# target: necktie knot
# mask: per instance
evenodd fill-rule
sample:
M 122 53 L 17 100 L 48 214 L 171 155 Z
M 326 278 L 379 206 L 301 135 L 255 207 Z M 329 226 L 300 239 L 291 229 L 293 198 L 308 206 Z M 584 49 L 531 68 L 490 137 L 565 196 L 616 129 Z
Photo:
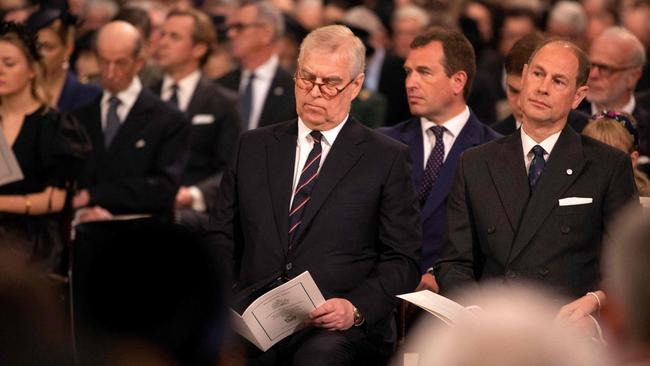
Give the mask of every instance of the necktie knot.
M 119 98 L 113 95 L 109 99 L 109 107 L 111 108 L 115 108 L 121 104 L 121 102 Z
M 435 125 L 434 127 L 433 125 L 430 129 L 433 133 L 436 139 L 437 140 L 438 140 L 442 139 L 443 135 L 446 130 L 446 128 L 445 127 Z
M 535 145 L 531 150 L 534 155 L 529 168 L 529 173 L 528 175 L 530 187 L 532 192 L 541 175 L 545 165 L 544 154 L 545 150 L 539 145 Z
M 535 158 L 541 158 L 543 159 L 545 151 L 540 145 L 535 145 L 531 150 L 533 153 Z
M 321 144 L 322 134 L 320 131 L 315 130 L 310 132 L 310 135 L 314 141 L 315 144 Z

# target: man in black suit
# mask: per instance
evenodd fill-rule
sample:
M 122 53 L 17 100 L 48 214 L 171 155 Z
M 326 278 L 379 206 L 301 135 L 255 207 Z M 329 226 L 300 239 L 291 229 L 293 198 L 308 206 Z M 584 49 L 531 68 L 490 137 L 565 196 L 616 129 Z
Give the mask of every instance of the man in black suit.
M 522 123 L 523 115 L 519 103 L 522 81 L 522 72 L 525 65 L 536 48 L 544 39 L 541 33 L 531 33 L 516 41 L 506 56 L 504 64 L 506 75 L 505 83 L 507 100 L 512 112 L 509 116 L 492 126 L 494 130 L 504 135 L 508 135 L 519 129 Z M 568 119 L 568 123 L 576 132 L 580 132 L 587 124 L 589 120 L 589 115 L 580 111 L 572 109 L 569 113 Z
M 634 94 L 635 88 L 641 76 L 646 57 L 643 45 L 633 33 L 623 27 L 612 27 L 607 29 L 599 36 L 595 38 L 589 50 L 589 56 L 592 66 L 588 81 L 589 89 L 585 102 L 581 104 L 580 109 L 586 113 L 593 115 L 604 111 L 602 110 L 624 112 L 633 115 L 637 121 L 640 139 L 639 144 L 639 154 L 650 157 L 650 106 L 637 103 Z
M 508 282 L 531 281 L 547 285 L 563 295 L 580 298 L 579 306 L 587 306 L 586 315 L 596 306 L 597 290 L 601 276 L 599 271 L 601 243 L 610 219 L 623 205 L 638 198 L 629 155 L 576 133 L 567 123 L 568 112 L 580 103 L 587 93 L 589 62 L 585 53 L 570 41 L 550 40 L 540 44 L 523 71 L 522 89 L 519 102 L 523 113 L 522 127 L 511 135 L 466 151 L 461 158 L 448 203 L 448 229 L 441 256 L 434 271 L 442 292 L 447 294 L 462 286 L 491 279 Z
M 191 122 L 190 149 L 190 157 L 181 181 L 181 186 L 176 195 L 176 208 L 181 221 L 191 224 L 201 220 L 207 210 L 206 202 L 214 202 L 223 171 L 226 165 L 232 158 L 239 131 L 239 118 L 229 99 L 213 83 L 202 76 L 200 66 L 207 59 L 210 46 L 214 40 L 215 34 L 213 25 L 209 17 L 203 13 L 194 9 L 175 9 L 168 14 L 163 26 L 156 57 L 159 64 L 165 72 L 164 77 L 152 86 L 153 91 L 166 101 L 184 112 Z
M 476 68 L 474 51 L 472 45 L 462 33 L 441 28 L 433 28 L 415 37 L 404 66 L 407 74 L 406 86 L 411 112 L 416 117 L 382 130 L 386 134 L 408 145 L 414 166 L 412 170 L 412 179 L 418 191 L 422 211 L 423 235 L 421 271 L 422 275 L 419 289 L 427 289 L 437 292 L 437 286 L 433 275 L 433 265 L 438 258 L 444 229 L 446 225 L 446 206 L 447 198 L 460 155 L 465 150 L 501 136 L 480 122 L 466 104 L 466 98 L 469 93 Z M 440 135 L 436 136 L 435 130 L 441 130 Z
M 291 74 L 280 66 L 277 51 L 277 44 L 284 32 L 284 20 L 281 13 L 274 5 L 267 1 L 253 1 L 244 3 L 241 7 L 235 10 L 227 20 L 228 34 L 231 44 L 232 56 L 239 62 L 240 67 L 216 80 L 217 83 L 239 94 L 239 110 L 242 122 L 242 131 L 252 129 L 295 118 L 296 114 L 295 101 L 293 93 L 293 79 Z
M 363 356 L 386 357 L 391 351 L 393 311 L 397 302 L 396 294 L 412 291 L 419 281 L 420 221 L 416 195 L 410 177 L 409 153 L 406 146 L 363 126 L 348 115 L 351 103 L 363 86 L 365 48 L 347 27 L 335 25 L 314 30 L 301 44 L 295 90 L 298 119 L 247 132 L 242 135 L 233 166 L 224 176 L 217 203 L 211 241 L 233 271 L 238 288 L 246 295 L 251 288 L 271 287 L 308 270 L 328 301 L 310 313 L 310 326 L 287 338 L 264 353 L 254 350 L 247 351 L 252 364 L 335 365 L 364 364 Z
M 82 190 L 73 198 L 74 208 L 88 208 L 81 213 L 81 220 L 108 218 L 113 214 L 143 213 L 171 217 L 174 199 L 187 160 L 189 125 L 181 112 L 161 101 L 143 87 L 137 76 L 145 61 L 142 55 L 142 40 L 138 31 L 131 24 L 121 21 L 115 21 L 104 26 L 98 34 L 96 51 L 100 66 L 103 94 L 92 103 L 77 111 L 76 115 L 86 128 L 92 140 L 93 150 L 80 181 Z

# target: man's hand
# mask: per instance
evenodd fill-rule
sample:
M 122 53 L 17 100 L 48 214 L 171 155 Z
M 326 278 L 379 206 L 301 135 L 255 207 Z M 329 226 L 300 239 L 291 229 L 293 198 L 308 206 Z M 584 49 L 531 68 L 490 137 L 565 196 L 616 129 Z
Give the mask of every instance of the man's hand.
M 570 324 L 575 323 L 580 321 L 588 315 L 598 310 L 599 308 L 599 302 L 593 295 L 587 294 L 563 306 L 558 313 L 556 317 L 556 320 L 564 321 Z M 601 291 L 597 291 L 600 299 L 600 296 L 604 297 L 604 293 Z
M 419 284 L 416 289 L 416 291 L 427 290 L 437 293 L 439 292 L 439 288 L 434 275 L 430 274 L 429 272 L 425 273 L 421 276 L 421 280 Z
M 75 224 L 80 224 L 91 221 L 95 221 L 108 220 L 113 217 L 111 213 L 105 209 L 99 206 L 89 207 L 83 208 L 77 212 L 76 217 Z
M 339 298 L 333 298 L 328 300 L 309 314 L 311 324 L 315 326 L 327 329 L 332 331 L 337 330 L 345 330 L 350 328 L 354 323 L 354 307 L 352 303 L 345 299 Z
M 182 185 L 177 193 L 175 200 L 175 206 L 177 209 L 182 208 L 187 208 L 191 207 L 193 202 L 193 198 L 189 191 L 188 187 L 183 186 Z
M 75 209 L 81 208 L 86 206 L 89 204 L 90 200 L 90 196 L 88 190 L 83 189 L 78 192 L 77 193 L 73 198 L 72 204 Z

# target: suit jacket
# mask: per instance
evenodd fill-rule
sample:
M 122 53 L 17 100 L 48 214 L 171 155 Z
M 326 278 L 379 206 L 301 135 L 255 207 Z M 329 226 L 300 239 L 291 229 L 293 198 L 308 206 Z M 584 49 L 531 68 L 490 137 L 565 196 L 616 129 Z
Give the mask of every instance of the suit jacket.
M 78 109 L 92 102 L 95 98 L 101 94 L 102 90 L 98 85 L 92 84 L 84 84 L 79 81 L 73 73 L 68 72 L 66 76 L 62 90 L 56 107 L 61 111 L 68 112 Z
M 446 222 L 446 205 L 453 178 L 461 153 L 471 147 L 480 145 L 501 136 L 479 121 L 472 112 L 467 122 L 457 137 L 442 166 L 437 179 L 430 193 L 421 210 L 421 217 L 423 234 L 421 272 L 424 272 L 433 266 L 439 255 L 444 230 Z M 413 118 L 392 127 L 381 129 L 383 133 L 409 146 L 410 155 L 414 165 L 410 175 L 415 187 L 419 187 L 422 182 L 424 167 L 423 137 L 420 118 Z
M 575 131 L 580 133 L 589 122 L 589 115 L 581 111 L 577 110 L 571 110 L 568 116 L 568 123 Z M 511 134 L 517 130 L 516 121 L 512 114 L 507 117 L 501 121 L 493 125 L 492 128 L 496 131 L 503 135 L 507 135 Z
M 397 302 L 395 295 L 415 288 L 419 280 L 419 260 L 421 237 L 418 203 L 410 176 L 409 154 L 406 146 L 367 128 L 350 118 L 342 128 L 323 164 L 302 218 L 302 223 L 294 236 L 294 250 L 288 254 L 289 211 L 297 140 L 297 119 L 246 132 L 241 137 L 234 166 L 225 175 L 219 192 L 210 239 L 216 249 L 223 251 L 221 258 L 227 258 L 226 265 L 234 268 L 238 288 L 251 288 L 265 284 L 283 274 L 291 278 L 308 269 L 326 298 L 343 297 L 353 303 L 365 317 L 369 328 L 386 330 L 386 321 L 392 319 L 392 311 Z
M 641 155 L 650 156 L 650 106 L 644 104 L 637 101 L 634 109 L 631 113 L 637 122 L 637 126 L 639 134 L 639 152 Z M 578 107 L 578 109 L 590 115 L 592 111 L 591 107 L 591 103 L 584 99 Z
M 191 123 L 190 136 L 189 160 L 180 183 L 185 186 L 196 185 L 202 193 L 206 202 L 214 202 L 224 169 L 233 157 L 237 139 L 239 135 L 240 122 L 238 114 L 234 107 L 234 102 L 222 93 L 221 88 L 202 76 L 193 93 L 185 115 Z M 159 96 L 162 90 L 162 79 L 153 85 L 151 90 Z
M 578 297 L 596 288 L 600 280 L 600 256 L 602 239 L 611 218 L 624 205 L 638 198 L 629 156 L 623 152 L 577 133 L 566 125 L 555 145 L 532 195 L 530 193 L 519 130 L 508 136 L 469 150 L 462 155 L 448 202 L 448 228 L 440 259 L 435 266 L 436 277 L 443 292 L 447 293 L 464 284 L 494 278 L 509 281 L 525 280 L 538 282 L 551 287 L 563 294 Z M 569 197 L 590 198 L 594 201 L 585 204 L 559 206 L 559 200 Z
M 278 66 L 276 73 L 273 79 L 261 111 L 258 127 L 266 126 L 291 119 L 296 118 L 296 108 L 294 90 L 294 84 L 292 75 L 282 67 Z M 215 80 L 215 82 L 237 93 L 238 93 L 242 70 L 238 68 Z
M 388 103 L 386 113 L 385 125 L 390 126 L 394 125 L 411 117 L 411 115 L 408 103 L 405 85 L 406 73 L 403 67 L 405 60 L 397 56 L 393 55 L 387 51 L 381 70 L 378 88 L 378 92 L 385 96 Z
M 143 89 L 121 126 L 108 149 L 104 148 L 104 139 L 100 115 L 101 95 L 93 102 L 75 113 L 87 130 L 93 144 L 93 150 L 82 175 L 81 187 L 88 189 L 90 196 L 90 205 L 100 205 L 115 214 L 136 213 L 148 213 L 166 215 L 172 212 L 173 203 L 188 156 L 189 126 L 184 115 L 179 111 L 163 102 L 147 90 Z

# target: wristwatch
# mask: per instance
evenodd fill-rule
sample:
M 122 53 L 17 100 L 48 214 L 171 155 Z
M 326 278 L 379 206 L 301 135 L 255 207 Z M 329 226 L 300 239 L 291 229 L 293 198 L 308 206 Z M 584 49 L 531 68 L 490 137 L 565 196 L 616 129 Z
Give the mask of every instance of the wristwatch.
M 357 327 L 363 325 L 365 321 L 365 319 L 358 309 L 355 306 L 353 309 L 354 320 L 353 324 Z

